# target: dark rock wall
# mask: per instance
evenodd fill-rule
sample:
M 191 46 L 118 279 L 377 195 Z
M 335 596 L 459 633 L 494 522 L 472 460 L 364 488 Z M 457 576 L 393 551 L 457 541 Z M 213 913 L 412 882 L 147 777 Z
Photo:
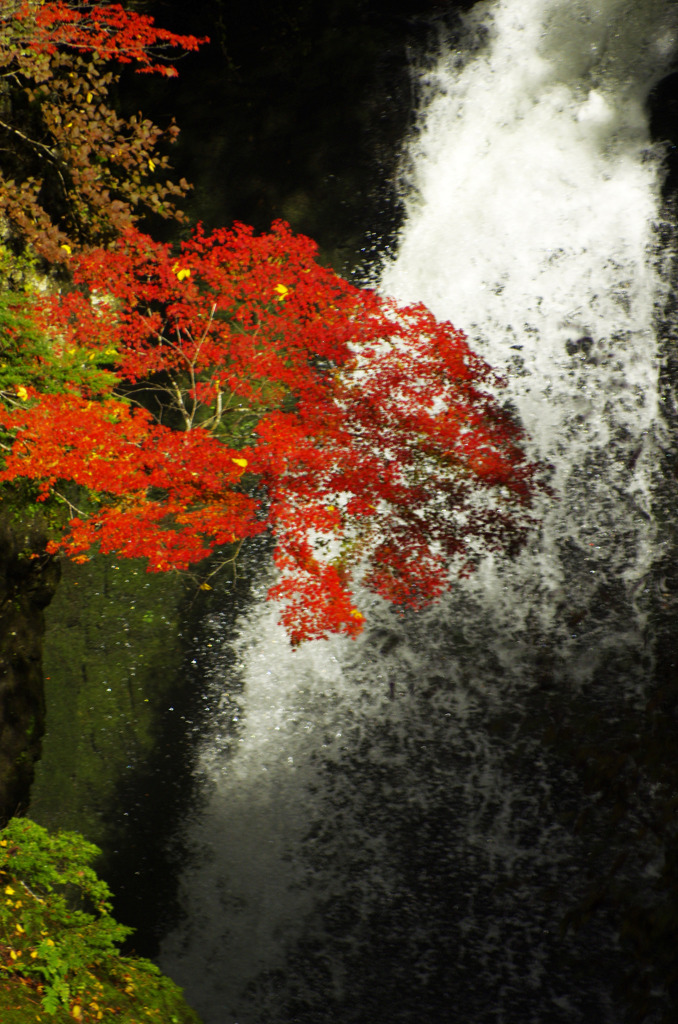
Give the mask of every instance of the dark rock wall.
M 45 718 L 45 700 L 41 657 L 44 628 L 44 610 L 55 592 L 59 577 L 59 564 L 48 556 L 43 555 L 44 537 L 40 528 L 34 524 L 24 530 L 20 524 L 6 517 L 0 519 L 0 823 L 26 807 L 34 772 L 34 765 L 40 754 Z
M 201 220 L 210 228 L 239 220 L 266 231 L 275 217 L 287 220 L 295 230 L 315 238 L 325 259 L 341 272 L 362 269 L 395 238 L 402 212 L 398 199 L 397 168 L 404 140 L 413 125 L 415 105 L 412 71 L 435 47 L 439 31 L 454 31 L 460 12 L 473 6 L 473 0 L 229 0 L 155 0 L 149 7 L 158 22 L 178 31 L 210 36 L 211 44 L 179 61 L 179 78 L 168 80 L 128 75 L 123 86 L 123 100 L 131 113 L 141 107 L 162 125 L 174 114 L 181 129 L 178 145 L 171 150 L 173 165 L 195 186 L 187 205 L 191 220 Z

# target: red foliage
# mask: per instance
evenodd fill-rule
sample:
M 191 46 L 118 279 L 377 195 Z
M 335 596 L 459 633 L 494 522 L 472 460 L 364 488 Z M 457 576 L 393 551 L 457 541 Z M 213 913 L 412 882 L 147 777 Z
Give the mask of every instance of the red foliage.
M 156 72 L 169 76 L 177 76 L 176 67 L 158 60 L 164 48 L 179 48 L 187 51 L 196 50 L 207 40 L 189 35 L 179 35 L 155 26 L 153 17 L 126 10 L 119 4 L 96 0 L 44 0 L 36 5 L 36 0 L 19 0 L 11 6 L 11 17 L 27 25 L 28 40 L 34 56 L 40 54 L 55 55 L 63 48 L 83 53 L 95 53 L 98 60 L 137 65 L 136 70 L 142 73 Z
M 187 567 L 218 547 L 270 529 L 281 579 L 270 592 L 284 602 L 282 619 L 294 642 L 340 630 L 355 635 L 363 624 L 352 592 L 361 582 L 394 603 L 419 609 L 450 586 L 452 570 L 470 572 L 482 551 L 519 547 L 530 524 L 528 508 L 536 486 L 535 467 L 526 461 L 519 428 L 491 394 L 499 383 L 451 323 L 440 323 L 421 305 L 405 307 L 353 286 L 316 262 L 315 244 L 280 223 L 258 238 L 244 225 L 206 235 L 199 229 L 176 251 L 130 229 L 111 251 L 98 250 L 72 259 L 76 291 L 41 302 L 40 322 L 54 336 L 54 354 L 81 351 L 83 364 L 108 365 L 109 379 L 100 372 L 76 392 L 40 394 L 33 390 L 0 413 L 0 422 L 13 440 L 0 479 L 34 478 L 45 498 L 69 481 L 88 489 L 89 509 L 75 516 L 54 548 L 82 558 L 93 548 L 148 558 L 151 571 Z M 114 381 L 115 398 L 102 382 Z

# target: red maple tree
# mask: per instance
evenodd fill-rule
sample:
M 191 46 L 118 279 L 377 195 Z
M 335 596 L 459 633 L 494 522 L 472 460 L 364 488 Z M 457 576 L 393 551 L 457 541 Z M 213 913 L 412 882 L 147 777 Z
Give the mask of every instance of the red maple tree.
M 419 608 L 449 588 L 454 573 L 471 571 L 482 551 L 519 548 L 531 523 L 529 509 L 538 481 L 537 468 L 526 459 L 519 427 L 493 396 L 500 382 L 451 324 L 438 322 L 422 305 L 403 306 L 350 284 L 317 262 L 315 244 L 280 222 L 260 237 L 243 225 L 206 234 L 199 228 L 177 249 L 156 242 L 130 227 L 114 246 L 71 258 L 74 289 L 39 301 L 35 318 L 48 337 L 55 372 L 66 362 L 79 367 L 79 384 L 46 389 L 44 353 L 22 383 L 6 393 L 0 417 L 6 455 L 0 480 L 34 479 L 42 499 L 57 494 L 70 503 L 71 517 L 63 535 L 49 547 L 83 559 L 93 550 L 147 558 L 149 570 L 185 569 L 218 548 L 270 530 L 280 577 L 269 593 L 283 602 L 282 620 L 294 642 L 339 631 L 355 635 L 364 621 L 353 594 L 363 584 L 398 605 Z

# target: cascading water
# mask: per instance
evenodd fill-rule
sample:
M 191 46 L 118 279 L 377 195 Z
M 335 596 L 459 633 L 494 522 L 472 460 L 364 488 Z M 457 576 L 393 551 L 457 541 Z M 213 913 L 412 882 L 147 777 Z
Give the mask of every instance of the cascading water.
M 674 48 L 677 16 L 666 3 L 545 3 L 539 1 L 497 4 L 489 21 L 474 21 L 479 37 L 490 36 L 464 67 L 457 51 L 445 56 L 422 81 L 429 95 L 422 132 L 411 152 L 409 216 L 396 263 L 386 269 L 381 286 L 402 298 L 423 300 L 437 315 L 463 325 L 476 347 L 494 367 L 510 374 L 511 391 L 539 457 L 553 463 L 560 504 L 546 515 L 539 558 L 525 574 L 561 598 L 568 569 L 557 549 L 569 542 L 588 554 L 593 575 L 601 558 L 622 577 L 642 570 L 648 510 L 646 443 L 657 426 L 657 375 L 654 309 L 662 287 L 652 257 L 658 211 L 660 154 L 650 148 L 645 102 Z M 547 599 L 540 614 L 553 611 Z M 534 599 L 522 604 L 534 612 Z
M 405 300 L 418 299 L 468 332 L 474 347 L 509 378 L 509 393 L 541 458 L 552 464 L 555 499 L 544 499 L 544 528 L 517 562 L 485 566 L 426 615 L 402 617 L 375 602 L 367 634 L 357 642 L 318 641 L 293 654 L 271 608 L 259 601 L 236 622 L 213 615 L 196 652 L 206 677 L 204 722 L 196 739 L 202 800 L 180 836 L 187 860 L 181 883 L 186 920 L 164 940 L 160 964 L 179 981 L 208 1024 L 387 1024 L 595 1022 L 614 1024 L 623 1019 L 617 1000 L 627 967 L 611 914 L 601 913 L 576 930 L 562 927 L 591 886 L 598 854 L 575 822 L 588 796 L 561 743 L 543 741 L 577 705 L 608 725 L 644 697 L 653 666 L 649 576 L 657 541 L 651 502 L 659 428 L 655 320 L 663 289 L 655 230 L 660 217 L 661 152 L 650 145 L 644 104 L 652 85 L 666 72 L 678 38 L 678 13 L 668 0 L 506 0 L 476 7 L 458 38 L 421 74 L 422 118 L 407 160 L 407 215 L 396 258 L 382 270 L 381 288 Z M 659 869 L 638 855 L 646 879 Z

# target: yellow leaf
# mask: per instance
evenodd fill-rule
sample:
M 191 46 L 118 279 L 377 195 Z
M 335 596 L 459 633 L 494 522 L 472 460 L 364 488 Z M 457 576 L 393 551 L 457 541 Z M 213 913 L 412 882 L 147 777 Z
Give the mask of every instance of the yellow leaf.
M 235 464 L 243 469 L 247 467 L 248 463 L 247 459 L 243 458 L 239 458 L 233 457 L 232 460 Z
M 362 620 L 364 617 L 362 613 L 357 609 L 353 608 L 355 609 L 352 609 L 350 615 L 354 618 L 358 620 Z
M 181 281 L 189 277 L 191 272 L 190 269 L 182 268 L 176 274 L 178 280 Z
M 86 100 L 88 104 L 91 103 L 93 96 L 93 94 L 90 90 L 87 94 Z
M 74 1019 L 80 1019 L 82 1011 L 80 1006 L 76 1005 L 72 1007 L 71 1014 Z
M 7 885 L 4 890 L 5 894 L 9 895 L 13 895 L 16 891 L 9 885 Z
M 148 166 L 151 172 L 153 172 L 154 171 L 156 166 L 154 161 L 150 158 L 148 161 Z
M 204 582 L 200 585 L 199 589 L 206 591 L 211 590 L 212 588 L 208 583 Z
M 69 256 L 72 252 L 72 251 L 71 247 L 67 244 L 62 244 L 60 248 L 64 250 Z
M 281 301 L 285 298 L 289 292 L 289 288 L 284 285 L 284 284 L 280 283 L 275 286 L 274 290 L 279 296 Z

